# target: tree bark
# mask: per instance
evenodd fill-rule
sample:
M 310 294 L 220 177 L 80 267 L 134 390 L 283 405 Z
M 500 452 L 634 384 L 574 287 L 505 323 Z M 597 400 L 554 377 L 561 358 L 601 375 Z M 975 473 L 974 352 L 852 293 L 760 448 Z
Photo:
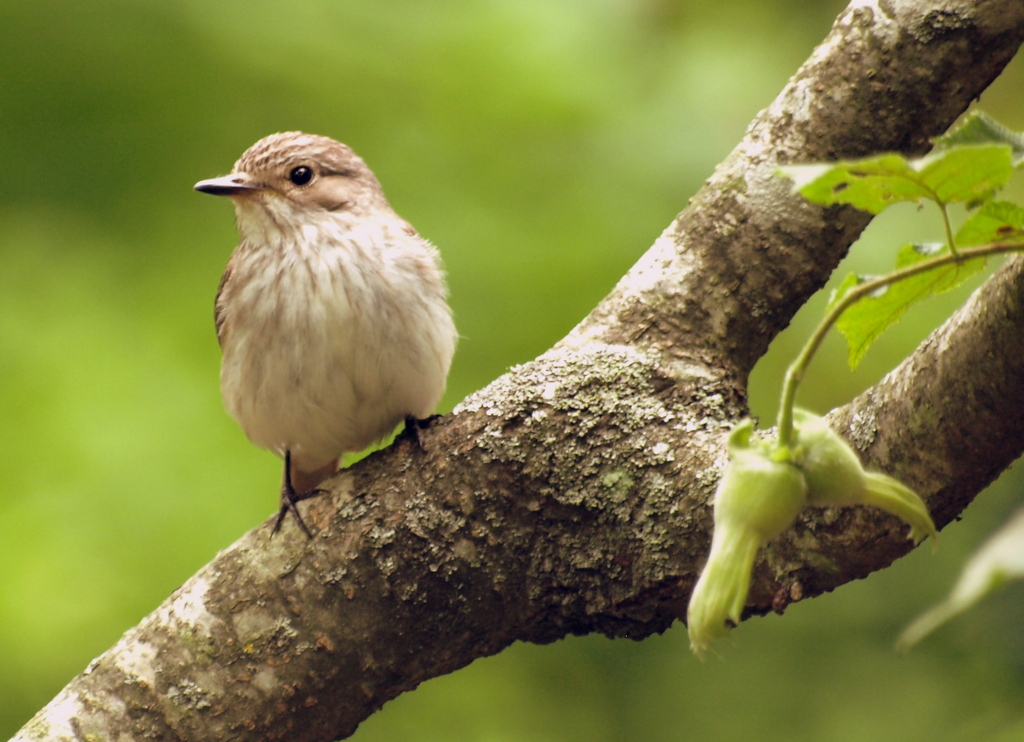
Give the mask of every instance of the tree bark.
M 710 500 L 723 464 L 725 434 L 746 412 L 746 380 L 753 365 L 808 297 L 822 286 L 870 218 L 847 207 L 820 208 L 793 196 L 775 171 L 780 164 L 860 156 L 888 149 L 919 155 L 996 77 L 1024 39 L 1024 5 L 1017 0 L 856 0 L 839 16 L 832 31 L 698 194 L 605 300 L 556 347 L 494 381 L 422 433 L 423 448 L 407 437 L 329 480 L 331 493 L 302 505 L 319 534 L 312 542 L 290 528 L 272 541 L 265 523 L 225 550 L 72 682 L 17 735 L 16 740 L 154 739 L 169 740 L 331 740 L 346 736 L 389 698 L 519 640 L 543 642 L 590 632 L 641 639 L 681 619 L 710 542 Z M 870 466 L 895 475 L 923 495 L 942 526 L 1020 454 L 1024 441 L 1024 260 L 1009 260 L 952 319 L 884 380 L 832 417 Z M 867 508 L 806 512 L 793 528 L 762 551 L 746 614 L 774 611 L 886 566 L 910 548 L 902 523 Z

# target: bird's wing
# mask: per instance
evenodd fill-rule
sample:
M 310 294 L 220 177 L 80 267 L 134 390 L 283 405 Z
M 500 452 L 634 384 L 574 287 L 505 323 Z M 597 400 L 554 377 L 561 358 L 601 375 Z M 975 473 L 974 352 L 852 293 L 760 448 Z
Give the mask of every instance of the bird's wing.
M 217 337 L 219 345 L 223 348 L 225 329 L 225 323 L 226 319 L 224 290 L 232 272 L 232 262 L 229 262 L 221 278 L 216 294 L 214 310 L 214 318 Z

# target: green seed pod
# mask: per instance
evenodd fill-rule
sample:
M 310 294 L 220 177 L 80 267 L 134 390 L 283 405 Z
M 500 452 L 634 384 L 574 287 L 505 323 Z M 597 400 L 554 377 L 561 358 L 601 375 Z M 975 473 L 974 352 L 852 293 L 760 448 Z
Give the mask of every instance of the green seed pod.
M 845 440 L 831 429 L 824 418 L 800 409 L 794 409 L 793 415 L 798 450 L 797 463 L 804 473 L 808 486 L 808 504 L 823 506 L 840 506 L 861 504 L 865 487 L 865 473 L 858 456 Z
M 734 429 L 729 438 L 729 463 L 715 493 L 714 505 L 715 527 L 708 561 L 693 591 L 687 613 L 687 622 L 692 650 L 699 655 L 709 648 L 712 640 L 728 633 L 727 621 L 738 625 L 749 590 L 752 565 L 759 548 L 789 526 L 805 503 L 807 488 L 803 473 L 791 463 L 772 460 L 769 447 L 760 444 L 750 445 L 754 422 L 746 419 Z
M 761 544 L 772 539 L 788 527 L 805 504 L 808 488 L 800 469 L 789 463 L 772 460 L 769 445 L 756 443 L 752 445 L 753 421 L 748 419 L 740 423 L 731 433 L 728 445 L 730 461 L 716 491 L 714 506 L 716 530 L 722 527 L 742 527 L 756 534 Z
M 858 456 L 845 440 L 829 427 L 824 418 L 799 409 L 793 411 L 798 453 L 797 464 L 804 473 L 808 487 L 808 504 L 820 506 L 872 505 L 897 516 L 910 525 L 909 537 L 917 543 L 927 536 L 937 537 L 937 531 L 924 502 L 917 494 L 893 478 L 881 473 L 865 471 Z

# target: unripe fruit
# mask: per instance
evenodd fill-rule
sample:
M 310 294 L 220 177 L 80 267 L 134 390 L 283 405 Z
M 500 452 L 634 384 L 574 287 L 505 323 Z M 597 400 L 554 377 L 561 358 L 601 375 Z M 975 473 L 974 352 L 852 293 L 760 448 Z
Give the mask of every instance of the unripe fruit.
M 709 558 L 693 591 L 686 616 L 692 651 L 700 655 L 710 647 L 711 641 L 728 633 L 727 621 L 738 625 L 748 595 L 753 562 L 760 547 L 789 527 L 805 504 L 825 506 L 871 505 L 896 515 L 910 525 L 910 537 L 917 543 L 926 536 L 936 537 L 935 526 L 922 499 L 898 481 L 881 473 L 865 471 L 854 449 L 820 417 L 802 410 L 794 410 L 794 445 L 792 449 L 768 442 L 751 442 L 754 427 L 753 420 L 745 420 L 735 427 L 728 440 L 729 461 L 714 496 L 715 525 Z
M 699 654 L 708 649 L 712 640 L 728 633 L 727 620 L 738 625 L 748 593 L 753 562 L 759 548 L 787 528 L 805 504 L 807 487 L 803 474 L 792 463 L 773 461 L 769 447 L 763 444 L 750 445 L 754 422 L 746 419 L 734 429 L 729 438 L 729 463 L 715 493 L 714 506 L 715 526 L 709 558 L 692 594 L 687 615 L 687 624 L 693 652 Z
M 801 470 L 790 463 L 772 460 L 769 445 L 750 442 L 753 431 L 753 421 L 748 419 L 740 423 L 731 433 L 728 446 L 730 460 L 715 495 L 714 510 L 716 529 L 722 526 L 744 528 L 755 534 L 761 543 L 772 539 L 788 527 L 805 504 L 808 488 Z
M 924 502 L 918 495 L 897 480 L 882 473 L 865 471 L 858 456 L 846 441 L 829 427 L 825 419 L 797 408 L 794 412 L 794 425 L 797 447 L 796 463 L 804 473 L 808 486 L 808 504 L 820 506 L 868 505 L 877 507 L 899 517 L 910 525 L 909 537 L 917 543 L 927 536 L 937 537 L 937 531 Z
M 838 506 L 859 504 L 865 487 L 864 470 L 859 458 L 849 444 L 829 427 L 825 419 L 796 408 L 793 413 L 798 454 L 797 463 L 804 473 L 808 486 L 808 504 L 822 506 Z

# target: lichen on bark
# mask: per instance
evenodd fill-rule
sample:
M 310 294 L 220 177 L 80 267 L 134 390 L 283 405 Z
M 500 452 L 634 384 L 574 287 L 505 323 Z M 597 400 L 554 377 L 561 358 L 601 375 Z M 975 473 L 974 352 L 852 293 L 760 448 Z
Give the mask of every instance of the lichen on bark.
M 346 736 L 389 698 L 519 640 L 547 642 L 572 633 L 599 632 L 638 639 L 665 629 L 681 616 L 710 542 L 709 501 L 722 468 L 726 430 L 746 412 L 746 375 L 797 310 L 824 282 L 868 220 L 854 210 L 805 205 L 772 179 L 777 165 L 896 150 L 917 155 L 995 78 L 1024 38 L 1024 6 L 1019 0 L 884 2 L 855 1 L 839 18 L 830 34 L 696 196 L 603 302 L 551 351 L 510 371 L 423 432 L 423 448 L 405 437 L 330 480 L 331 495 L 302 504 L 319 535 L 310 542 L 287 530 L 271 541 L 265 523 L 229 547 L 76 679 L 20 732 L 16 739 L 329 740 Z M 928 498 L 940 524 L 947 522 L 1020 451 L 1024 402 L 1020 383 L 1021 262 L 1011 260 L 963 310 L 887 379 L 831 418 L 870 466 L 890 472 Z M 858 508 L 808 513 L 767 548 L 756 565 L 745 615 L 777 610 L 883 567 L 908 548 L 902 528 L 891 518 Z M 910 444 L 969 405 L 977 425 L 944 426 L 923 455 Z M 982 385 L 970 381 L 985 343 L 1000 350 Z

